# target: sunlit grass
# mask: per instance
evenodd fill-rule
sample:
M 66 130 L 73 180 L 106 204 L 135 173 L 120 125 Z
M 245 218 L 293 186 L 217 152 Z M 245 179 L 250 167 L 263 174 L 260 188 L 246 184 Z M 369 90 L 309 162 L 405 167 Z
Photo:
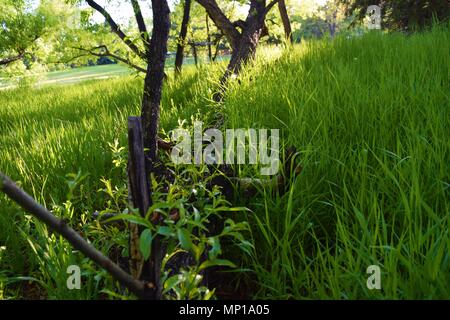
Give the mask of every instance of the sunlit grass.
M 314 42 L 288 49 L 280 59 L 270 64 L 258 65 L 250 70 L 258 70 L 258 76 L 249 71 L 244 82 L 235 85 L 226 98 L 226 108 L 229 127 L 255 127 L 280 128 L 286 145 L 295 145 L 300 153 L 302 173 L 291 187 L 291 193 L 280 198 L 266 197 L 252 200 L 250 206 L 255 212 L 247 217 L 254 227 L 255 255 L 250 262 L 257 274 L 257 297 L 286 298 L 448 298 L 450 294 L 450 213 L 449 209 L 450 155 L 449 135 L 450 131 L 449 70 L 450 34 L 443 29 L 410 36 L 370 34 L 361 38 Z M 382 290 L 368 290 L 366 269 L 370 265 L 379 265 L 382 272 Z
M 262 48 L 257 62 L 238 79 L 232 80 L 223 107 L 226 114 L 226 127 L 280 128 L 283 145 L 295 145 L 300 154 L 302 173 L 290 186 L 290 191 L 281 197 L 273 195 L 272 189 L 252 199 L 240 199 L 253 211 L 246 216 L 253 228 L 249 240 L 256 246 L 252 256 L 242 258 L 242 267 L 252 271 L 237 276 L 246 280 L 252 296 L 258 298 L 332 298 L 345 299 L 368 298 L 448 298 L 450 294 L 450 214 L 449 210 L 450 162 L 449 66 L 450 38 L 448 31 L 436 29 L 431 32 L 409 36 L 372 34 L 350 39 L 342 38 L 306 43 L 283 50 Z M 11 90 L 0 92 L 0 170 L 9 175 L 46 206 L 65 203 L 67 196 L 66 174 L 79 171 L 87 176 L 78 192 L 73 221 L 80 226 L 90 219 L 91 212 L 104 208 L 107 197 L 97 190 L 103 187 L 101 178 L 106 177 L 118 185 L 127 184 L 124 172 L 114 169 L 111 142 L 126 146 L 126 118 L 139 113 L 143 81 L 130 75 L 121 78 L 33 90 Z M 80 298 L 99 297 L 101 289 L 95 275 L 105 280 L 106 289 L 114 291 L 110 279 L 56 238 L 51 238 L 50 261 L 43 261 L 30 248 L 29 237 L 46 248 L 45 231 L 35 227 L 19 213 L 18 209 L 0 195 L 0 283 L 4 297 L 27 295 L 10 283 L 15 276 L 32 276 L 49 298 Z M 181 79 L 165 83 L 160 129 L 167 131 L 177 127 L 180 119 L 208 118 L 216 112 L 211 97 L 224 66 L 185 68 Z M 42 267 L 52 262 L 52 268 L 61 268 L 75 260 L 86 265 L 90 285 L 76 297 L 64 287 L 64 281 Z M 380 265 L 382 291 L 366 289 L 367 266 Z M 111 240 L 94 224 L 89 227 L 91 240 L 105 252 L 111 248 Z M 255 175 L 256 170 L 243 167 L 240 175 Z M 107 236 L 121 237 L 117 230 Z

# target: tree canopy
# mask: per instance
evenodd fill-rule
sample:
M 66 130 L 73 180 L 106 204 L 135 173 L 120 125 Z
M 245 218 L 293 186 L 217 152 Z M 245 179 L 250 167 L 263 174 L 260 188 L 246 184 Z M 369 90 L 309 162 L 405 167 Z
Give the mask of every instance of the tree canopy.
M 450 2 L 447 0 L 435 0 L 431 1 L 423 0 L 391 0 L 387 1 L 383 0 L 370 1 L 366 0 L 357 0 L 347 1 L 339 0 L 345 7 L 347 14 L 355 14 L 358 20 L 362 20 L 366 16 L 366 12 L 369 5 L 379 5 L 382 10 L 382 21 L 385 27 L 394 30 L 410 30 L 414 28 L 423 28 L 432 24 L 434 19 L 441 21 L 448 19 L 450 12 Z

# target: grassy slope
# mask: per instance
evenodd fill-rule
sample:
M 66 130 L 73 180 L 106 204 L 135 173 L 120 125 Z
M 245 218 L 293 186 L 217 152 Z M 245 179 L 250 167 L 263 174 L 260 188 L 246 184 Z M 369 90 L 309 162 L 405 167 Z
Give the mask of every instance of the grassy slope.
M 282 129 L 283 143 L 295 145 L 301 153 L 303 172 L 293 184 L 291 192 L 281 198 L 268 195 L 249 200 L 246 204 L 255 212 L 247 217 L 253 226 L 252 239 L 256 246 L 253 257 L 243 259 L 244 266 L 255 270 L 251 278 L 258 281 L 252 287 L 257 297 L 290 298 L 409 298 L 450 297 L 450 272 L 449 155 L 449 41 L 448 30 L 407 37 L 398 35 L 380 36 L 374 35 L 331 43 L 319 42 L 292 48 L 276 60 L 262 58 L 252 70 L 256 75 L 244 75 L 244 81 L 232 85 L 225 103 L 228 127 L 269 127 Z M 77 214 L 86 219 L 88 213 L 101 208 L 107 199 L 97 191 L 102 185 L 99 177 L 106 176 L 120 186 L 125 177 L 112 166 L 112 153 L 108 143 L 116 139 L 125 146 L 126 116 L 138 113 L 141 88 L 140 79 L 126 78 L 77 84 L 69 87 L 47 88 L 29 92 L 19 90 L 0 92 L 0 169 L 19 181 L 42 202 L 62 204 L 66 196 L 65 174 L 72 172 L 89 173 L 77 204 Z M 0 246 L 6 246 L 6 250 L 0 250 L 0 276 L 28 275 L 38 277 L 50 297 L 73 297 L 64 287 L 65 279 L 46 274 L 38 254 L 33 254 L 24 234 L 18 233 L 18 227 L 35 237 L 39 234 L 17 214 L 18 210 L 0 197 Z M 211 81 L 218 80 L 220 69 L 202 69 L 199 74 L 188 72 L 180 82 L 168 84 L 165 91 L 161 126 L 168 131 L 176 126 L 178 119 L 188 119 L 195 114 L 201 119 L 208 111 Z M 382 268 L 382 291 L 369 291 L 366 287 L 366 268 L 373 263 Z M 70 253 L 68 258 L 61 258 L 69 249 L 54 239 L 55 257 L 63 265 L 83 258 Z M 98 293 L 92 272 L 89 284 L 77 297 L 97 297 Z M 110 244 L 99 238 L 105 235 L 95 228 L 91 240 L 106 252 Z M 106 279 L 106 288 L 112 288 Z
M 254 203 L 255 215 L 249 217 L 255 226 L 254 242 L 259 245 L 253 262 L 261 287 L 258 294 L 277 298 L 300 297 L 354 298 L 359 297 L 394 298 L 450 298 L 450 213 L 449 209 L 450 155 L 449 135 L 450 131 L 449 72 L 450 35 L 447 30 L 410 36 L 375 34 L 349 40 L 340 39 L 333 43 L 320 42 L 286 52 L 276 63 L 256 66 L 259 75 L 232 90 L 225 101 L 230 127 L 265 127 L 282 129 L 285 143 L 296 145 L 302 158 L 303 172 L 292 188 L 289 196 Z M 382 291 L 369 291 L 366 287 L 366 268 L 371 264 L 380 265 L 382 273 Z

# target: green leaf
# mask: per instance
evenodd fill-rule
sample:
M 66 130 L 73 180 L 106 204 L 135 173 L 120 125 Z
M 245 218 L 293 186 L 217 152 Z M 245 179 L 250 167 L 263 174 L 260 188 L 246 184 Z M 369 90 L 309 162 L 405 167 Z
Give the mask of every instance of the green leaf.
M 152 205 L 148 210 L 145 217 L 147 219 L 149 219 L 153 212 L 158 212 L 163 213 L 165 212 L 159 209 L 166 209 L 170 207 L 169 204 L 168 204 L 164 202 L 160 202 Z
M 193 246 L 194 258 L 197 260 L 195 261 L 199 261 L 200 258 L 205 248 L 205 244 L 202 242 L 201 242 L 196 246 L 195 245 Z
M 182 248 L 189 251 L 192 251 L 194 246 L 191 238 L 191 234 L 190 231 L 184 228 L 180 228 L 177 232 L 180 243 Z
M 139 244 L 140 250 L 145 260 L 146 260 L 150 257 L 151 251 L 152 242 L 153 238 L 152 233 L 150 229 L 146 229 L 141 233 L 140 238 L 140 240 Z
M 236 268 L 236 265 L 230 261 L 229 260 L 221 259 L 215 259 L 213 260 L 209 260 L 205 261 L 200 265 L 199 270 L 202 270 L 210 267 L 217 266 L 226 266 L 232 268 Z
M 172 231 L 170 227 L 166 226 L 160 226 L 158 227 L 157 228 L 157 234 L 165 236 L 170 236 L 172 235 Z
M 129 222 L 144 226 L 148 228 L 151 228 L 152 226 L 151 222 L 141 217 L 131 214 L 120 214 L 106 220 L 104 221 L 106 222 L 110 222 L 120 220 L 130 221 Z
M 221 248 L 220 241 L 218 237 L 212 237 L 208 239 L 208 243 L 211 247 L 208 254 L 210 260 L 215 260 L 221 253 Z
M 245 207 L 229 207 L 224 206 L 220 207 L 214 208 L 214 211 L 218 211 L 237 212 L 244 211 L 251 212 L 251 210 Z
M 169 278 L 165 281 L 163 287 L 164 285 L 164 293 L 166 293 L 175 288 L 180 282 L 180 280 L 181 280 L 179 275 L 175 275 Z

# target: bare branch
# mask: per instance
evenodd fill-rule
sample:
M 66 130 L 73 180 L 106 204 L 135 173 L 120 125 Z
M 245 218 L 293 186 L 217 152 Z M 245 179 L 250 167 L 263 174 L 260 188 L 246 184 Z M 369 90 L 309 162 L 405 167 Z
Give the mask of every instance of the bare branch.
M 86 52 L 91 55 L 99 57 L 110 57 L 122 62 L 137 70 L 137 71 L 145 73 L 146 71 L 147 70 L 133 63 L 128 59 L 123 58 L 115 54 L 111 53 L 105 45 L 100 45 L 100 46 L 89 49 L 84 48 L 80 47 L 73 47 L 71 48 Z M 98 49 L 102 49 L 106 52 L 101 53 L 93 51 Z M 72 61 L 74 59 L 84 56 L 88 55 L 86 54 L 84 55 L 80 55 L 68 61 Z
M 238 27 L 242 29 L 243 31 L 246 28 L 247 24 L 246 22 L 240 19 L 238 20 L 233 22 L 233 26 L 236 27 Z
M 131 0 L 136 20 L 140 33 L 143 42 L 146 49 L 146 52 L 148 55 L 149 38 L 146 25 L 143 18 L 142 13 L 138 0 Z
M 9 57 L 2 60 L 0 60 L 0 65 L 7 65 L 18 60 L 22 59 L 24 56 L 25 52 L 21 52 L 15 56 Z
M 118 35 L 120 39 L 122 39 L 127 46 L 137 55 L 142 58 L 146 60 L 146 55 L 130 40 L 120 28 L 107 11 L 97 3 L 93 0 L 86 0 L 87 3 L 94 9 L 103 15 L 105 19 L 108 23 L 110 26 L 112 31 Z
M 231 45 L 233 49 L 237 48 L 237 43 L 241 35 L 239 31 L 235 27 L 232 22 L 228 19 L 220 8 L 215 0 L 196 0 L 200 5 L 204 7 L 208 14 L 215 24 L 224 34 L 227 38 Z
M 267 5 L 265 10 L 266 14 L 271 10 L 271 8 L 279 2 L 279 0 L 274 0 Z
M 118 281 L 139 297 L 146 298 L 146 286 L 144 282 L 135 279 L 130 275 L 124 271 L 111 260 L 91 245 L 74 230 L 67 225 L 65 221 L 57 218 L 45 208 L 39 204 L 29 195 L 21 189 L 9 178 L 0 172 L 0 191 L 2 191 L 23 208 L 65 238 L 73 247 L 81 252 L 100 266 L 106 270 Z

